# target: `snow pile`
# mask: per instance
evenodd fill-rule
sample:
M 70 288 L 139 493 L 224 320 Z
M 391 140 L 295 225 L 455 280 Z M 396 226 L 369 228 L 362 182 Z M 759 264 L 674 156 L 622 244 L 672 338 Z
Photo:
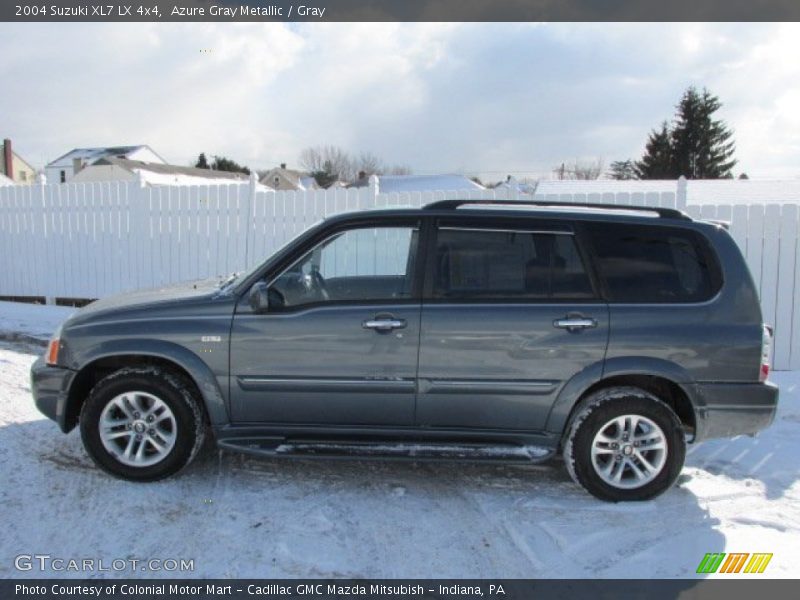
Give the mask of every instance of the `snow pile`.
M 0 339 L 13 337 L 32 338 L 38 340 L 47 341 L 62 322 L 68 318 L 76 309 L 72 307 L 65 307 L 0 301 Z

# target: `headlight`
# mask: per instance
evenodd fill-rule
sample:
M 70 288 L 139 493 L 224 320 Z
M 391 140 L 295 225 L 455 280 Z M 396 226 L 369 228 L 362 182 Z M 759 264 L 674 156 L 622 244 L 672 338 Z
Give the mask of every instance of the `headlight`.
M 58 365 L 58 359 L 60 347 L 60 343 L 61 327 L 59 327 L 49 342 L 45 356 L 45 361 L 47 365 L 54 366 Z

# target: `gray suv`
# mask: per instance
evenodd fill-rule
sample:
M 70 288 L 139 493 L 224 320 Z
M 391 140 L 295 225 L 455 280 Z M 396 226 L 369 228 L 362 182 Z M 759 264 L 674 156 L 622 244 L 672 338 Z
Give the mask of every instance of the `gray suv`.
M 79 424 L 85 448 L 101 469 L 128 480 L 149 481 L 172 475 L 191 462 L 209 432 L 221 448 L 274 457 L 359 457 L 539 462 L 560 452 L 573 479 L 595 496 L 610 501 L 649 499 L 671 487 L 683 466 L 687 442 L 755 433 L 771 424 L 779 391 L 768 381 L 771 332 L 763 323 L 757 293 L 740 251 L 721 224 L 692 220 L 679 211 L 661 208 L 451 200 L 416 209 L 379 210 L 335 216 L 317 224 L 251 271 L 233 277 L 105 298 L 88 305 L 66 321 L 32 369 L 32 390 L 38 408 L 67 432 Z

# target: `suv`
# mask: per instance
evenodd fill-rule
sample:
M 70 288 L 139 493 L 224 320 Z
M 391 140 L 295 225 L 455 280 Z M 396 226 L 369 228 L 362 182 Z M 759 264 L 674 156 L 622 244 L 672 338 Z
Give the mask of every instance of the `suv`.
M 683 466 L 687 442 L 754 433 L 772 423 L 779 390 L 768 381 L 771 332 L 763 325 L 757 292 L 738 247 L 721 224 L 694 221 L 679 211 L 661 208 L 547 203 L 449 200 L 414 209 L 369 211 L 334 216 L 311 228 L 250 272 L 230 277 L 97 300 L 68 319 L 32 368 L 33 395 L 39 409 L 67 432 L 79 424 L 84 445 L 98 466 L 116 476 L 142 482 L 171 476 L 192 460 L 210 430 L 219 447 L 267 456 L 343 456 L 538 462 L 561 452 L 572 479 L 599 498 L 613 501 L 650 499 L 671 487 Z

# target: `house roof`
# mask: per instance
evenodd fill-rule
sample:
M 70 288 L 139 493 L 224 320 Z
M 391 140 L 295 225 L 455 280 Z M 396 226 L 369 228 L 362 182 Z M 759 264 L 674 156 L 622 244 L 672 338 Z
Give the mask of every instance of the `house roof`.
M 271 186 L 274 182 L 272 180 L 276 175 L 284 177 L 288 182 L 299 190 L 318 189 L 315 179 L 306 173 L 296 170 L 277 167 L 264 172 L 261 176 L 259 182 L 267 186 Z
M 113 165 L 132 172 L 140 172 L 146 182 L 157 184 L 178 183 L 194 183 L 196 179 L 211 179 L 235 182 L 244 182 L 249 180 L 246 174 L 183 166 L 123 159 L 115 157 L 106 157 L 98 160 L 87 167 L 109 165 Z
M 47 167 L 60 167 L 64 166 L 71 167 L 73 159 L 82 159 L 88 163 L 92 163 L 99 159 L 107 157 L 126 157 L 136 151 L 142 149 L 146 148 L 161 158 L 153 149 L 143 143 L 139 145 L 119 146 L 87 148 L 76 148 L 56 159 L 48 163 Z
M 756 204 L 800 202 L 800 178 L 796 179 L 770 180 L 747 179 L 687 180 L 687 203 L 696 205 L 707 204 Z M 618 193 L 677 192 L 677 180 L 605 180 L 599 179 L 590 181 L 568 180 L 541 180 L 535 190 L 535 197 L 542 200 L 546 195 L 565 194 Z
M 459 191 L 480 190 L 485 188 L 463 175 L 451 174 L 441 175 L 409 176 L 388 176 L 384 175 L 378 176 L 378 190 L 382 193 L 428 191 Z M 370 178 L 362 178 L 353 183 L 350 187 L 368 187 Z

